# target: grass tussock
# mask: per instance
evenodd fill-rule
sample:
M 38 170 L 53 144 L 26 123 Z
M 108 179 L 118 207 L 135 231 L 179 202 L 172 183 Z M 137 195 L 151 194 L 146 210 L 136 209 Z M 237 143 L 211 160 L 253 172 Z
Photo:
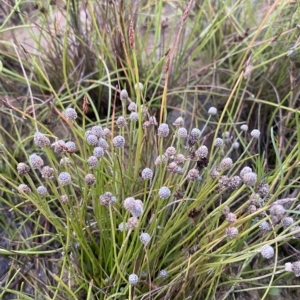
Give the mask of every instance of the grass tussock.
M 196 1 L 59 1 L 30 4 L 20 1 L 2 1 L 1 6 L 6 12 L 0 26 L 0 210 L 0 255 L 1 299 L 173 299 L 267 299 L 273 295 L 290 299 L 298 296 L 300 270 L 299 243 L 300 230 L 299 209 L 299 142 L 300 138 L 299 113 L 299 4 L 294 1 L 204 1 L 200 4 Z

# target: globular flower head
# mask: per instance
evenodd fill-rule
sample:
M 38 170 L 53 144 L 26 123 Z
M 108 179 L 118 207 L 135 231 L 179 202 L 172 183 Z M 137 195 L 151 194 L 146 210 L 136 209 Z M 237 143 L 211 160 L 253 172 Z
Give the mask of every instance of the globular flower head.
M 263 257 L 267 259 L 269 259 L 273 257 L 275 252 L 274 251 L 273 247 L 272 247 L 269 245 L 265 245 L 260 248 L 260 252 Z
M 125 199 L 123 205 L 126 210 L 131 211 L 133 208 L 135 204 L 135 198 L 131 197 L 129 197 Z
M 271 226 L 269 222 L 267 221 L 263 221 L 259 226 L 262 231 L 269 231 L 271 230 Z
M 241 125 L 240 129 L 243 131 L 248 131 L 248 126 L 246 124 L 242 124 L 244 125 Z
M 168 199 L 170 197 L 171 193 L 170 189 L 167 187 L 161 187 L 159 190 L 159 197 L 162 199 Z
M 232 146 L 234 149 L 238 149 L 240 147 L 240 143 L 236 141 L 234 142 L 233 142 Z
M 293 273 L 294 273 L 296 277 L 299 277 L 300 275 L 300 261 L 295 261 L 297 262 L 293 262 L 291 266 L 291 269 Z
M 35 154 L 31 154 L 29 158 L 29 162 L 31 166 L 33 169 L 37 169 L 41 168 L 44 164 L 44 162 L 42 158 L 39 155 Z
M 87 174 L 85 177 L 85 183 L 89 186 L 93 185 L 96 181 L 96 179 L 94 175 L 92 174 Z
M 243 168 L 240 172 L 240 176 L 243 180 L 243 178 L 246 173 L 252 172 L 252 168 L 251 168 L 247 166 Z
M 38 194 L 42 196 L 44 196 L 48 195 L 48 191 L 46 187 L 44 186 L 39 186 L 37 189 Z
M 69 173 L 67 172 L 61 172 L 58 177 L 58 180 L 59 184 L 63 186 L 71 183 L 71 177 Z
M 127 100 L 128 98 L 128 93 L 126 89 L 122 89 L 120 93 L 120 97 L 121 101 Z
M 226 221 L 230 223 L 234 223 L 237 219 L 237 216 L 233 213 L 228 213 L 226 216 Z
M 249 215 L 250 213 L 250 215 L 256 212 L 257 210 L 256 206 L 251 204 L 250 206 L 249 204 L 247 211 Z
M 106 150 L 110 147 L 109 146 L 107 142 L 104 138 L 100 138 L 97 144 L 97 147 L 100 147 L 104 149 L 105 150 Z
M 93 126 L 91 130 L 91 134 L 95 135 L 98 139 L 99 138 L 103 135 L 103 131 L 102 126 L 98 125 L 94 126 Z
M 173 161 L 174 162 L 172 162 L 167 166 L 167 170 L 174 173 L 177 172 L 178 167 L 177 163 Z
M 75 109 L 71 108 L 67 108 L 63 113 L 67 119 L 71 121 L 76 119 L 77 117 L 77 111 L 76 113 Z
M 48 166 L 44 166 L 41 170 L 41 172 L 42 178 L 49 179 L 55 178 L 54 177 L 54 172 L 53 168 L 52 168 Z
M 24 184 L 20 184 L 18 187 L 18 191 L 21 193 L 22 192 L 26 194 L 29 194 L 31 191 L 30 187 L 28 185 Z
M 67 203 L 68 201 L 69 200 L 67 195 L 65 194 L 60 196 L 60 200 L 64 203 Z
M 116 126 L 117 124 L 118 128 L 121 128 L 127 125 L 127 123 L 126 119 L 122 116 L 120 116 L 116 121 Z
M 197 128 L 193 128 L 191 131 L 190 135 L 196 138 L 199 138 L 201 135 L 201 131 Z
M 138 227 L 139 222 L 137 217 L 132 217 L 128 219 L 127 223 L 128 229 L 133 230 L 133 229 Z
M 128 230 L 128 228 L 127 223 L 121 222 L 118 226 L 118 230 L 121 231 Z
M 149 168 L 145 168 L 142 172 L 141 175 L 144 180 L 148 180 L 152 179 L 153 175 L 153 171 Z
M 113 144 L 116 148 L 120 148 L 124 147 L 125 143 L 125 141 L 124 137 L 120 136 L 117 136 L 113 138 Z
M 37 144 L 37 146 L 42 148 L 43 147 L 49 147 L 50 145 L 50 141 L 48 137 L 43 134 L 39 132 L 36 132 L 34 135 L 34 142 L 36 146 Z
M 115 196 L 113 196 L 113 194 L 109 192 L 107 192 L 99 196 L 100 204 L 104 206 L 115 204 L 116 202 L 117 201 Z
M 245 184 L 249 186 L 254 186 L 256 184 L 257 178 L 257 174 L 253 172 L 249 172 L 247 173 L 242 177 L 244 184 Z
M 268 195 L 269 191 L 269 184 L 266 183 L 262 181 L 259 185 L 257 191 L 261 197 L 264 197 Z
M 76 144 L 73 142 L 71 141 L 67 141 L 69 142 L 65 143 L 66 148 L 67 146 L 68 152 L 73 153 L 77 150 Z
M 60 161 L 60 165 L 63 166 L 70 165 L 71 163 L 70 159 L 67 157 L 63 157 Z
M 225 229 L 226 236 L 230 239 L 232 239 L 238 236 L 238 228 L 234 227 L 229 227 Z
M 165 164 L 167 161 L 167 157 L 164 155 L 160 155 L 162 156 L 158 156 L 155 161 L 155 164 L 156 166 L 161 164 Z
M 186 138 L 188 135 L 186 128 L 182 127 L 180 127 L 177 132 L 178 137 L 182 138 Z
M 17 167 L 18 174 L 23 175 L 27 174 L 30 170 L 30 167 L 25 163 L 22 162 L 18 164 Z
M 217 147 L 221 147 L 225 144 L 224 143 L 223 139 L 219 138 L 216 138 L 214 142 L 214 146 Z
M 232 166 L 233 162 L 231 158 L 230 157 L 227 157 L 223 158 L 220 164 L 220 168 L 224 170 L 229 170 Z
M 174 122 L 173 125 L 177 127 L 183 126 L 184 122 L 183 118 L 182 117 L 178 117 Z
M 176 153 L 176 149 L 173 147 L 168 147 L 165 152 L 165 155 L 169 157 L 173 157 Z
M 191 171 L 190 169 L 187 175 L 187 178 L 192 181 L 197 180 L 199 176 L 199 170 L 195 169 L 191 169 Z
M 219 177 L 220 173 L 215 169 L 213 169 L 210 173 L 210 177 L 213 179 L 217 179 Z
M 288 228 L 289 227 L 293 224 L 294 224 L 294 219 L 291 217 L 284 217 L 281 221 L 282 224 L 284 228 Z
M 232 177 L 229 180 L 228 186 L 233 189 L 236 189 L 240 187 L 242 183 L 242 180 L 240 176 L 236 175 Z
M 102 134 L 103 137 L 106 138 L 110 138 L 111 136 L 111 130 L 107 128 L 104 128 Z M 100 140 L 99 141 L 100 143 Z
M 260 131 L 256 129 L 255 129 L 250 132 L 252 133 L 250 133 L 253 138 L 258 139 L 260 135 Z
M 272 205 L 270 209 L 270 214 L 274 216 L 276 216 L 280 218 L 282 218 L 282 216 L 283 216 L 285 212 L 285 208 L 282 205 L 278 204 L 274 204 L 276 205 Z
M 97 136 L 93 134 L 89 134 L 86 138 L 87 143 L 90 145 L 95 147 L 95 145 L 96 147 L 98 143 L 98 139 Z
M 212 115 L 216 115 L 217 113 L 217 108 L 213 107 L 210 107 L 208 111 L 208 114 Z
M 136 83 L 134 88 L 136 89 L 134 90 L 140 89 L 138 90 L 142 91 L 144 87 L 142 83 L 140 81 L 137 85 Z
M 175 162 L 179 165 L 180 165 L 184 164 L 185 160 L 186 160 L 184 155 L 182 154 L 177 154 L 174 160 L 174 162 Z
M 132 112 L 136 112 L 137 111 L 137 107 L 136 103 L 132 102 L 130 102 L 130 104 L 128 106 L 128 110 Z
M 134 112 L 131 112 L 129 117 L 131 121 L 135 121 L 133 122 L 138 121 L 138 118 L 139 116 L 137 112 L 133 111 Z
M 158 128 L 158 136 L 161 137 L 167 137 L 169 134 L 169 130 L 170 132 L 168 124 L 164 123 L 162 123 Z
M 168 276 L 168 272 L 164 269 L 162 270 L 160 270 L 158 276 L 162 278 L 166 278 Z
M 98 160 L 96 156 L 90 156 L 89 158 L 88 156 L 87 162 L 90 168 L 95 168 L 98 164 Z
M 130 274 L 128 278 L 129 284 L 134 285 L 136 285 L 137 284 L 139 280 L 138 275 L 134 274 Z
M 140 236 L 140 241 L 145 245 L 146 245 L 150 242 L 151 238 L 149 234 L 147 233 L 142 233 Z
M 140 200 L 136 200 L 135 199 L 134 204 L 131 210 L 130 211 L 131 215 L 134 217 L 140 217 L 143 213 L 143 202 Z
M 204 145 L 203 145 L 199 147 L 195 152 L 196 157 L 203 158 L 207 158 L 208 154 L 208 148 Z
M 57 141 L 50 146 L 54 148 L 54 152 L 57 153 L 64 153 L 66 150 L 65 142 L 63 140 L 59 140 Z
M 99 158 L 103 157 L 105 153 L 103 148 L 101 147 L 95 147 L 93 151 L 93 156 L 94 156 L 99 159 Z

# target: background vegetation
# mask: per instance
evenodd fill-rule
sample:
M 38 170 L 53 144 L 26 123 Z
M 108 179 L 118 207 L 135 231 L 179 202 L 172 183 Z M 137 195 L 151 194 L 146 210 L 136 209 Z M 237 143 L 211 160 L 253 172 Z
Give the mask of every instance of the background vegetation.
M 300 159 L 299 94 L 299 3 L 287 0 L 267 1 L 242 0 L 208 1 L 43 1 L 3 0 L 0 4 L 3 18 L 0 27 L 0 235 L 0 299 L 282 299 L 298 299 L 300 267 L 299 248 L 299 163 Z

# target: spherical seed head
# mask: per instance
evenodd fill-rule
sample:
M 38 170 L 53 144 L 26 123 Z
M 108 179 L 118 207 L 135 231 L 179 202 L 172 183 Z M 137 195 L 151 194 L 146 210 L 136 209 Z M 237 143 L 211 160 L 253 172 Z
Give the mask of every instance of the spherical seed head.
M 105 150 L 106 150 L 110 147 L 109 146 L 107 142 L 104 138 L 100 138 L 98 142 L 97 147 L 100 147 L 104 149 Z
M 98 160 L 96 156 L 90 156 L 89 158 L 88 156 L 87 162 L 90 168 L 95 168 L 98 164 Z
M 167 166 L 167 170 L 171 172 L 175 172 L 173 173 L 177 172 L 178 166 L 176 162 L 172 162 Z
M 71 183 L 71 177 L 69 173 L 67 172 L 61 172 L 58 177 L 58 180 L 59 184 L 63 186 Z
M 50 145 L 50 141 L 48 137 L 43 134 L 39 132 L 36 132 L 34 135 L 34 142 L 36 146 L 37 144 L 37 146 L 42 148 L 43 147 L 49 147 Z
M 142 91 L 144 86 L 143 85 L 140 81 L 138 84 L 135 84 L 135 89 L 136 91 L 139 87 L 140 91 Z
M 237 216 L 233 213 L 228 213 L 226 216 L 226 221 L 230 223 L 232 223 L 236 222 L 237 218 Z
M 254 205 L 249 205 L 247 210 L 248 212 L 248 214 L 252 214 L 256 212 L 257 210 L 256 206 Z
M 219 138 L 216 138 L 214 142 L 214 146 L 217 147 L 221 147 L 225 144 L 224 143 L 223 139 Z
M 175 127 L 179 127 L 184 125 L 184 121 L 182 117 L 178 117 L 174 122 L 173 124 Z
M 164 123 L 162 123 L 158 128 L 158 136 L 161 137 L 166 137 L 168 136 L 170 131 L 169 128 L 168 124 Z
M 67 157 L 63 157 L 60 161 L 60 165 L 63 166 L 70 165 L 71 163 L 70 159 Z
M 22 192 L 26 194 L 29 194 L 31 191 L 30 187 L 28 185 L 24 184 L 20 184 L 18 187 L 18 191 L 21 193 Z
M 255 129 L 250 132 L 252 133 L 250 133 L 253 138 L 258 139 L 260 135 L 260 131 L 256 129 Z
M 282 224 L 285 229 L 289 227 L 293 224 L 294 224 L 294 219 L 291 217 L 284 217 L 281 221 Z
M 290 232 L 294 233 L 294 238 L 300 238 L 300 226 L 298 225 L 294 226 L 290 229 Z
M 101 147 L 95 147 L 93 151 L 93 156 L 94 156 L 99 159 L 99 158 L 103 157 L 105 153 L 103 148 Z
M 234 149 L 238 149 L 240 147 L 240 143 L 236 141 L 237 142 L 233 142 L 232 146 Z
M 116 124 L 118 127 L 119 128 L 125 127 L 127 124 L 127 123 L 126 119 L 122 116 L 121 116 L 116 120 Z
M 128 219 L 127 223 L 128 229 L 132 229 L 131 230 L 138 227 L 139 222 L 137 218 L 138 217 L 132 217 Z
M 74 153 L 77 149 L 76 144 L 74 142 L 70 141 L 68 142 L 64 145 L 68 148 L 68 152 Z
M 142 233 L 140 236 L 140 241 L 145 245 L 146 245 L 150 242 L 151 238 L 149 234 L 147 233 Z
M 128 93 L 126 89 L 122 89 L 120 93 L 120 97 L 121 101 L 127 100 L 128 98 Z
M 110 138 L 111 136 L 111 130 L 107 128 L 104 128 L 102 133 L 102 137 L 105 138 Z M 100 143 L 100 140 L 99 141 Z
M 139 116 L 137 112 L 131 112 L 129 117 L 131 121 L 135 121 L 134 122 L 138 121 L 138 118 Z
M 76 113 L 75 109 L 71 108 L 67 108 L 64 112 L 63 114 L 64 114 L 67 119 L 71 121 L 76 119 L 77 117 L 77 111 Z
M 213 107 L 210 107 L 208 111 L 208 114 L 212 115 L 216 115 L 217 113 L 217 108 Z
M 229 227 L 225 229 L 226 236 L 230 239 L 232 239 L 238 236 L 238 228 L 234 227 Z
M 185 156 L 182 154 L 177 154 L 174 160 L 174 162 L 175 162 L 179 165 L 180 165 L 184 164 L 185 160 Z
M 85 183 L 89 186 L 93 185 L 96 181 L 96 179 L 94 175 L 92 174 L 87 174 L 85 177 Z
M 227 157 L 223 158 L 220 164 L 220 168 L 224 170 L 229 170 L 232 166 L 233 162 L 231 158 Z
M 263 257 L 267 259 L 269 259 L 273 257 L 275 252 L 274 251 L 273 247 L 272 247 L 269 245 L 265 245 L 260 248 L 260 252 Z
M 272 205 L 270 209 L 270 214 L 276 216 L 280 218 L 284 215 L 285 211 L 285 209 L 282 205 L 278 204 L 274 204 L 276 205 Z
M 207 158 L 208 154 L 208 148 L 204 145 L 200 146 L 195 152 L 195 155 L 198 157 L 203 158 Z
M 103 131 L 102 126 L 98 125 L 94 126 L 93 126 L 91 130 L 91 134 L 95 135 L 98 139 L 99 138 L 103 135 Z
M 248 126 L 246 124 L 242 124 L 244 125 L 241 125 L 240 129 L 243 131 L 248 131 Z
M 259 226 L 262 231 L 269 231 L 271 230 L 271 226 L 269 222 L 267 221 L 263 221 Z
M 160 155 L 162 156 L 158 156 L 155 161 L 155 164 L 156 166 L 161 164 L 165 164 L 167 161 L 167 157 L 164 155 Z
M 137 107 L 136 103 L 132 102 L 128 105 L 128 110 L 132 112 L 136 112 L 137 111 Z
M 165 155 L 169 157 L 171 157 L 175 155 L 176 151 L 177 150 L 173 147 L 168 147 L 165 152 Z
M 97 146 L 98 142 L 98 140 L 97 136 L 93 134 L 89 134 L 86 138 L 87 143 L 92 146 Z
M 100 204 L 104 206 L 111 205 L 116 203 L 116 198 L 113 194 L 109 192 L 105 192 L 105 193 L 99 196 Z
M 236 175 L 232 177 L 231 177 L 229 181 L 228 186 L 233 189 L 237 189 L 241 186 L 242 182 L 242 180 L 240 176 Z
M 243 180 L 244 184 L 248 185 L 249 186 L 254 186 L 256 184 L 257 178 L 257 174 L 253 172 L 248 172 L 250 173 L 246 173 L 243 177 Z
M 18 164 L 17 167 L 18 174 L 23 175 L 27 174 L 30 170 L 30 167 L 25 163 L 22 162 Z
M 42 158 L 38 155 L 37 154 L 33 154 L 29 156 L 29 162 L 31 166 L 33 169 L 37 169 L 41 168 L 44 164 L 44 162 Z
M 178 137 L 182 138 L 186 138 L 188 135 L 186 128 L 182 127 L 180 127 L 177 132 Z
M 68 196 L 64 194 L 64 195 L 61 196 L 60 199 L 63 203 L 67 203 L 68 201 Z
M 120 148 L 124 147 L 125 143 L 125 141 L 124 137 L 120 136 L 117 136 L 113 138 L 113 144 L 116 148 Z
M 54 172 L 53 168 L 52 168 L 48 166 L 44 166 L 41 170 L 41 172 L 42 178 L 49 179 L 55 178 L 54 177 Z
M 210 172 L 210 177 L 213 179 L 217 179 L 219 177 L 220 173 L 215 169 Z
M 251 204 L 256 206 L 260 206 L 260 203 L 264 202 L 263 201 L 258 194 L 254 193 L 252 193 L 249 198 L 250 205 Z
M 66 149 L 65 142 L 63 140 L 59 140 L 57 141 L 51 145 L 54 149 L 54 152 L 57 153 L 64 153 Z
M 39 186 L 37 189 L 38 194 L 42 196 L 44 196 L 48 195 L 48 191 L 46 187 L 44 186 Z
M 187 175 L 187 178 L 192 181 L 197 180 L 199 176 L 199 170 L 195 169 L 191 169 L 191 171 L 190 169 Z
M 136 285 L 137 284 L 139 280 L 138 275 L 134 274 L 130 274 L 128 278 L 129 284 L 134 285 Z
M 243 180 L 243 178 L 246 173 L 252 172 L 252 168 L 251 168 L 247 166 L 243 168 L 240 172 L 240 176 Z
M 199 138 L 201 135 L 201 131 L 197 128 L 193 128 L 191 131 L 190 135 L 196 138 Z
M 269 191 L 269 185 L 265 183 L 260 183 L 258 187 L 258 190 L 257 190 L 261 197 L 264 197 L 268 195 Z
M 291 268 L 297 278 L 298 277 L 300 276 L 300 261 L 297 261 L 293 263 L 292 264 Z
M 130 211 L 134 208 L 135 202 L 135 198 L 131 197 L 129 197 L 125 199 L 123 205 L 126 210 Z
M 163 199 L 168 199 L 170 197 L 171 193 L 170 189 L 167 187 L 162 187 L 159 189 L 159 193 L 158 193 L 160 198 Z
M 131 213 L 133 217 L 138 217 L 142 215 L 143 213 L 143 202 L 140 200 L 135 200 L 134 203 L 133 207 L 130 211 L 130 213 Z
M 121 222 L 118 226 L 118 230 L 121 231 L 128 230 L 128 228 L 127 223 Z
M 162 270 L 160 270 L 158 276 L 162 278 L 166 278 L 168 276 L 168 272 L 164 269 Z
M 219 185 L 219 189 L 222 190 L 223 190 L 229 186 L 230 180 L 228 176 L 224 175 L 223 175 L 219 177 L 218 181 Z
M 142 171 L 141 175 L 144 180 L 151 180 L 153 176 L 153 172 L 150 168 L 146 168 Z

